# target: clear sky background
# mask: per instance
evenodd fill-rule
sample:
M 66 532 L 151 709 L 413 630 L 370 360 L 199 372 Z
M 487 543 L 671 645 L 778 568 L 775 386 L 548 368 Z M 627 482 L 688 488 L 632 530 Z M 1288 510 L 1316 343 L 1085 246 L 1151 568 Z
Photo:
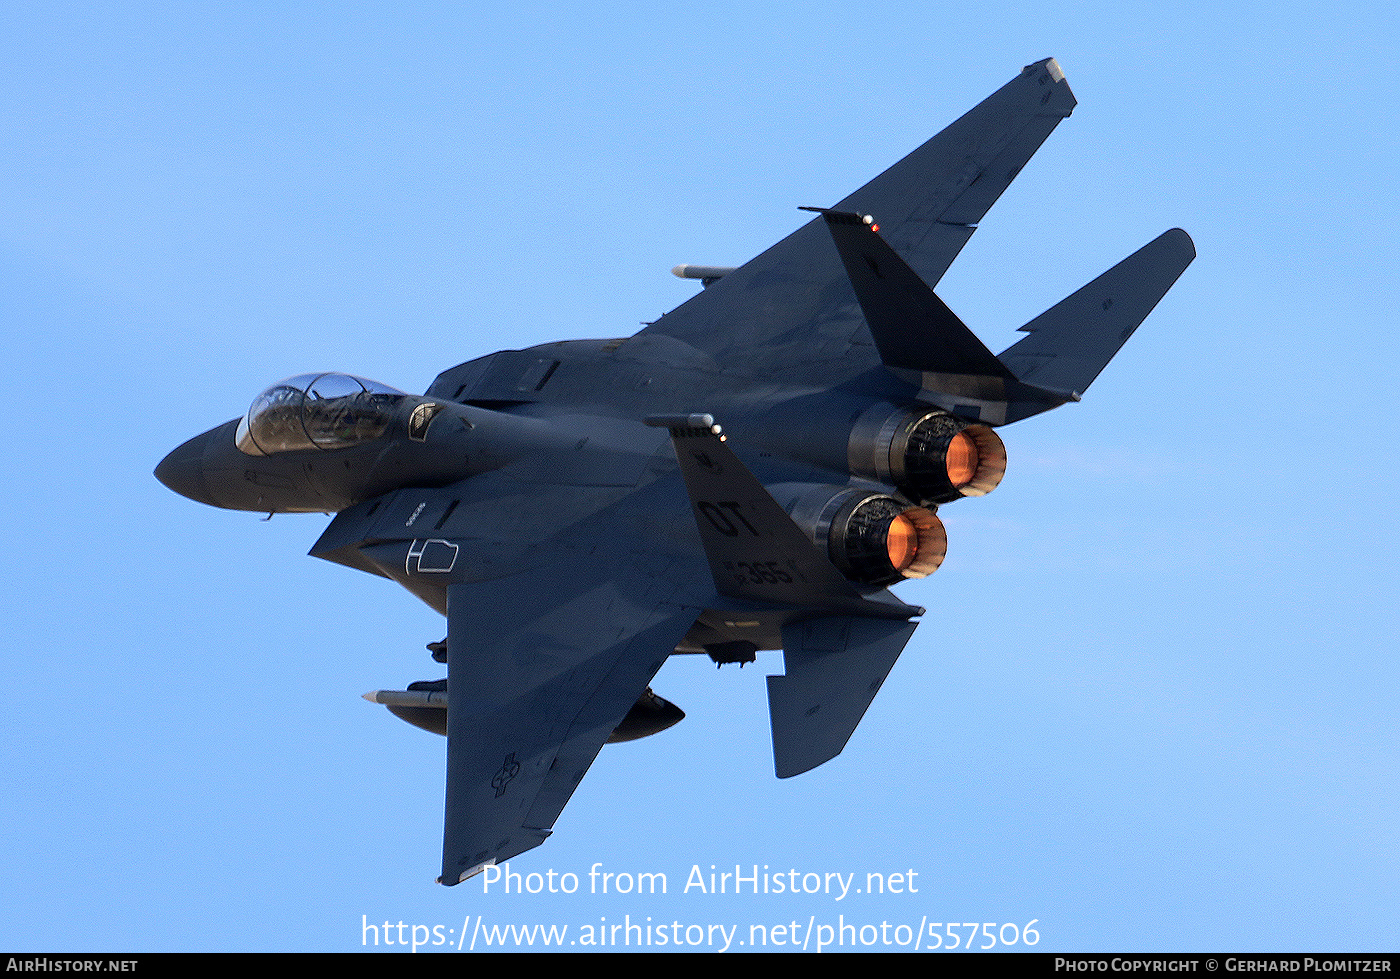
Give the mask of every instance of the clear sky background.
M 0 18 L 0 311 L 10 398 L 4 417 L 4 700 L 0 745 L 0 949 L 41 951 L 356 950 L 388 921 L 447 942 L 485 925 L 651 925 L 690 941 L 697 926 L 789 925 L 881 926 L 894 942 L 934 922 L 1036 924 L 1040 950 L 1396 950 L 1400 918 L 1396 363 L 1398 18 L 1385 3 L 1091 4 L 671 4 L 653 13 L 594 5 L 208 4 L 11 4 Z M 676 656 L 653 684 L 689 716 L 660 737 L 605 749 L 544 846 L 511 861 L 516 872 L 578 876 L 577 893 L 522 895 L 438 886 L 445 744 L 359 699 L 364 691 L 442 675 L 425 650 L 445 623 L 396 585 L 305 556 L 327 519 L 218 512 L 169 493 L 150 472 L 174 445 L 240 413 L 270 381 L 308 370 L 343 370 L 422 392 L 440 370 L 489 352 L 566 338 L 626 336 L 692 294 L 671 265 L 741 263 L 892 163 L 1036 60 L 1058 57 L 1080 102 L 986 219 L 938 291 L 994 350 L 1011 344 L 1018 326 L 1172 225 L 1191 232 L 1200 257 L 1080 403 L 1002 430 L 1011 466 L 996 494 L 945 508 L 950 557 L 939 573 L 898 593 L 930 611 L 844 754 L 796 780 L 773 777 L 763 675 L 782 671 L 776 652 L 741 670 Z M 908 874 L 898 895 L 685 894 L 690 868 L 769 873 Z M 609 873 L 666 873 L 666 895 L 587 894 L 592 866 Z

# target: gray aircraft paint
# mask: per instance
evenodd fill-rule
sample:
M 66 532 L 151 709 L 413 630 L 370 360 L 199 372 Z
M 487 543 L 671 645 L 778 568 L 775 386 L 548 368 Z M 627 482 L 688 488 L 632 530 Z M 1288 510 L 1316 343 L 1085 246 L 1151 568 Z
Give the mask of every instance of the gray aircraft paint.
M 747 662 L 761 649 L 784 649 L 785 674 L 768 678 L 775 769 L 780 778 L 799 774 L 840 754 L 924 612 L 897 599 L 887 586 L 934 570 L 947 547 L 937 508 L 993 489 L 1005 471 L 1006 453 L 992 429 L 1078 398 L 1195 257 L 1189 235 L 1174 228 L 1022 328 L 1029 336 L 995 356 L 932 291 L 990 207 L 1076 101 L 1054 59 L 1033 64 L 956 122 L 875 179 L 741 267 L 695 267 L 706 288 L 629 339 L 565 341 L 490 355 L 446 370 L 421 397 L 340 375 L 302 375 L 262 395 L 249 412 L 175 448 L 155 471 L 169 488 L 207 505 L 261 512 L 334 512 L 311 554 L 396 581 L 447 617 L 445 722 L 441 681 L 367 695 L 412 723 L 448 734 L 442 883 L 451 884 L 540 844 L 605 742 L 655 733 L 684 716 L 647 687 L 670 653 L 707 653 L 719 663 Z

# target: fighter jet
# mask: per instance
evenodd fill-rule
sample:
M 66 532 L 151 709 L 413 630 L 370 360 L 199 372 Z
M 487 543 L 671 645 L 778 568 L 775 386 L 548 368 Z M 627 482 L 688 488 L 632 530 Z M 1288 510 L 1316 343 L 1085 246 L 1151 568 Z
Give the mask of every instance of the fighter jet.
M 719 664 L 752 662 L 760 650 L 782 650 L 783 673 L 767 677 L 775 774 L 794 777 L 840 754 L 925 611 L 895 598 L 889 586 L 936 571 L 947 551 L 939 507 L 993 491 L 1006 471 L 1007 453 L 996 429 L 1079 398 L 1194 258 L 1192 239 L 1179 228 L 1167 232 L 1024 326 L 1025 336 L 997 356 L 932 291 L 987 211 L 1076 102 L 1056 61 L 1034 63 L 956 122 L 880 175 L 741 267 L 678 266 L 673 272 L 705 283 L 693 297 L 629 338 L 565 341 L 487 355 L 444 371 L 421 397 L 343 373 L 302 374 L 268 387 L 243 415 L 186 442 L 161 461 L 155 476 L 179 494 L 212 506 L 263 513 L 334 512 L 311 555 L 396 581 L 446 617 L 446 640 L 428 644 L 448 676 L 366 695 L 408 721 L 448 737 L 442 884 L 450 885 L 542 843 L 605 742 L 655 734 L 684 716 L 648 686 L 671 653 L 707 655 Z

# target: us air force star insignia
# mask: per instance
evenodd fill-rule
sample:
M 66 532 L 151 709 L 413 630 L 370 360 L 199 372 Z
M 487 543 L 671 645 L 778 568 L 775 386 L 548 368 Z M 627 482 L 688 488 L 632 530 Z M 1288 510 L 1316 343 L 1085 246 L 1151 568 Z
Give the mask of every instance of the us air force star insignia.
M 494 776 L 491 783 L 495 791 L 495 796 L 499 797 L 504 794 L 509 783 L 517 774 L 520 768 L 519 764 L 515 759 L 515 752 L 505 756 L 502 767 Z

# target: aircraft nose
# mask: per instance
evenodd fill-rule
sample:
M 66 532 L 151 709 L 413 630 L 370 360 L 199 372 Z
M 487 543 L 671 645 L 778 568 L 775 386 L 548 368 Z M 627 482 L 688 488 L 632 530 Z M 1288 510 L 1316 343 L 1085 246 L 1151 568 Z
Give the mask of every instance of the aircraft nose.
M 204 477 L 204 447 L 205 436 L 200 435 L 182 444 L 167 455 L 155 469 L 154 474 L 165 486 L 179 494 L 200 503 L 213 506 L 217 505 L 208 491 Z

